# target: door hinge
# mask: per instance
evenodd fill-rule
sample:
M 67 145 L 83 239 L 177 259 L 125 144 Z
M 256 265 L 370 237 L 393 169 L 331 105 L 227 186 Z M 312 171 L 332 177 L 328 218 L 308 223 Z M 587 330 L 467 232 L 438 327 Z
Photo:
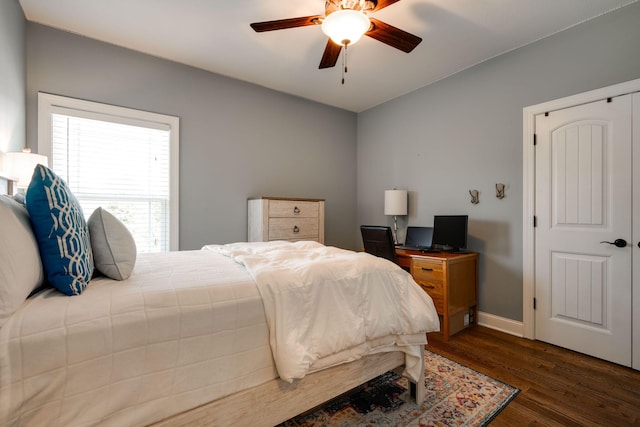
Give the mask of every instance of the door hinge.
M 533 307 L 534 311 L 536 308 L 536 304 L 537 306 L 536 302 L 536 298 L 534 296 L 533 301 Z
M 536 146 L 537 144 L 537 134 L 534 133 L 533 136 L 533 145 Z
M 533 219 L 533 226 L 534 228 L 537 227 L 537 218 L 534 214 Z

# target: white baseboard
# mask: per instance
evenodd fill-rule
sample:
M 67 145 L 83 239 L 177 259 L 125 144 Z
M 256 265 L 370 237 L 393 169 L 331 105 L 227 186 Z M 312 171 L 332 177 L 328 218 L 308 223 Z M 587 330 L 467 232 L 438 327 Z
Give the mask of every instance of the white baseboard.
M 478 324 L 486 327 L 519 337 L 524 337 L 524 332 L 523 323 L 491 314 L 482 312 L 478 312 Z

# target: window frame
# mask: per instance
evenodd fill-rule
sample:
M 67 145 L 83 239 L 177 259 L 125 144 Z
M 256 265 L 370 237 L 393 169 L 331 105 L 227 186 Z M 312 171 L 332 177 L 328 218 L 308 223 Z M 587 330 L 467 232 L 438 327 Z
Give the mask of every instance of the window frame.
M 37 141 L 39 154 L 52 158 L 52 114 L 57 113 L 68 114 L 76 111 L 80 117 L 98 117 L 102 120 L 125 124 L 169 129 L 169 251 L 179 251 L 179 121 L 178 117 L 118 106 L 41 92 L 38 92 L 38 111 L 37 116 L 38 128 Z

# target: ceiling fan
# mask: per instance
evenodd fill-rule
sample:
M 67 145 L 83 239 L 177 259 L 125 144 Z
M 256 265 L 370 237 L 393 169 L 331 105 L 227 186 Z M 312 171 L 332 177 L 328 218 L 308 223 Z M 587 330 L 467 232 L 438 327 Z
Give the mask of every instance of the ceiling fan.
M 320 69 L 334 67 L 342 49 L 357 42 L 361 36 L 365 35 L 407 53 L 411 52 L 423 39 L 367 15 L 376 12 L 401 0 L 325 0 L 325 14 L 252 23 L 249 25 L 257 32 L 261 32 L 316 25 L 322 25 L 323 32 L 330 37 L 326 45 L 319 67 Z

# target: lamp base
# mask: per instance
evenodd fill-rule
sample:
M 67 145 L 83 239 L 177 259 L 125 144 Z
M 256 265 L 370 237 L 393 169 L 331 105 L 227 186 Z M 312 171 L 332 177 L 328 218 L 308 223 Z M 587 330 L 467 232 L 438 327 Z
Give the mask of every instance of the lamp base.
M 398 216 L 394 215 L 394 221 L 393 234 L 394 244 L 397 245 L 398 245 L 397 232 L 398 228 L 397 223 L 397 217 Z

